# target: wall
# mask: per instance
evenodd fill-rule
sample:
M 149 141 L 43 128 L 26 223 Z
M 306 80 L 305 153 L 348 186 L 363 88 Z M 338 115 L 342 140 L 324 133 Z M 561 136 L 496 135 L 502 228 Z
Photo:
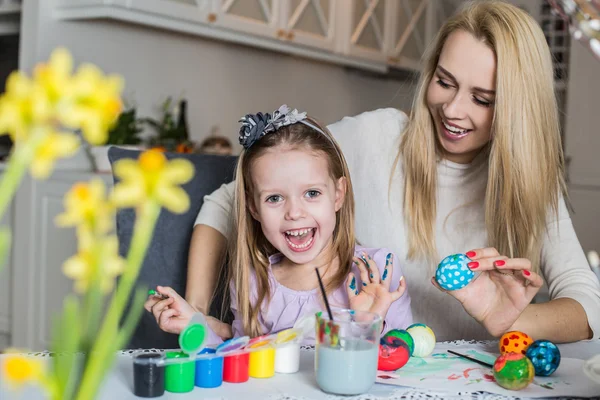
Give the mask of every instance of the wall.
M 600 101 L 600 60 L 594 58 L 590 51 L 577 41 L 573 41 L 571 47 L 569 87 L 568 92 L 568 107 L 566 119 L 566 155 L 570 158 L 569 173 L 569 191 L 574 211 L 572 218 L 578 236 L 585 251 L 594 250 L 600 251 L 600 213 L 598 209 L 600 205 L 600 162 L 598 156 L 600 152 L 600 125 L 598 121 L 598 113 Z
M 272 111 L 284 102 L 308 113 L 327 123 L 334 122 L 342 117 L 381 107 L 396 107 L 407 110 L 410 105 L 410 83 L 372 78 L 346 70 L 339 66 L 315 62 L 267 51 L 111 21 L 59 21 L 52 18 L 52 1 L 31 0 L 24 3 L 21 66 L 29 70 L 35 62 L 46 59 L 56 46 L 65 46 L 71 50 L 77 62 L 88 61 L 95 63 L 105 71 L 122 74 L 126 81 L 125 97 L 135 101 L 142 116 L 158 115 L 158 107 L 166 96 L 185 96 L 189 101 L 189 122 L 192 138 L 198 138 L 208 135 L 213 125 L 219 125 L 221 131 L 237 143 L 238 118 L 249 112 Z

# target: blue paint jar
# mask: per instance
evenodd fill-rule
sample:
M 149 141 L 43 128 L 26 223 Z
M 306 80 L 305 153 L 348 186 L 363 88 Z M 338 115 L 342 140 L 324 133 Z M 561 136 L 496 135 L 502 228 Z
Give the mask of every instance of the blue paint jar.
M 195 384 L 196 386 L 204 388 L 212 388 L 219 387 L 223 381 L 223 359 L 222 355 L 217 357 L 200 359 L 196 359 Z M 198 353 L 199 355 L 214 354 L 216 349 L 207 348 Z

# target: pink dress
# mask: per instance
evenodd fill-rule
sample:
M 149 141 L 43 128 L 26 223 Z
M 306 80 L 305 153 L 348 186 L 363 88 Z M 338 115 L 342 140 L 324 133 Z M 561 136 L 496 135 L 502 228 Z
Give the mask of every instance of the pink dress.
M 325 311 L 320 299 L 320 288 L 307 291 L 296 291 L 281 285 L 275 278 L 272 272 L 272 266 L 280 262 L 282 254 L 275 254 L 269 258 L 269 281 L 271 292 L 271 300 L 267 306 L 263 305 L 259 320 L 260 325 L 264 334 L 271 334 L 293 327 L 297 320 L 320 311 Z M 410 297 L 407 289 L 401 298 L 391 305 L 385 319 L 384 333 L 392 329 L 404 329 L 413 323 L 413 319 L 410 304 Z M 391 251 L 384 249 L 356 246 L 354 254 L 360 258 L 362 251 L 366 252 L 376 263 L 382 276 L 385 266 L 386 257 Z M 234 337 L 244 336 L 242 321 L 237 310 L 237 294 L 234 287 L 230 284 L 231 302 L 231 308 L 234 318 L 232 329 Z M 345 283 L 329 295 L 328 299 L 331 307 L 350 308 Z M 387 279 L 392 279 L 390 290 L 396 290 L 402 273 L 399 263 L 394 262 L 393 270 L 389 270 Z M 356 287 L 360 290 L 362 283 L 357 265 L 352 265 L 352 271 L 356 278 Z M 223 341 L 213 332 L 209 332 L 208 344 L 218 344 Z M 252 301 L 256 301 L 256 282 L 252 274 L 250 285 L 252 296 Z M 314 344 L 314 336 L 305 338 L 303 344 Z M 394 260 L 399 260 L 394 253 Z

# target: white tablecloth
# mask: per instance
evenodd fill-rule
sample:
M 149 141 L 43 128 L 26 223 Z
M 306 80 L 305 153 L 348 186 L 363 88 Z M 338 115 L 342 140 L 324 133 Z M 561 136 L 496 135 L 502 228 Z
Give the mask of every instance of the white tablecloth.
M 326 394 L 319 389 L 314 378 L 314 350 L 306 349 L 301 352 L 300 371 L 295 374 L 276 374 L 273 378 L 265 379 L 250 378 L 248 382 L 240 384 L 223 383 L 220 387 L 212 389 L 195 388 L 192 392 L 184 394 L 175 394 L 167 392 L 158 399 L 175 399 L 179 400 L 194 399 L 238 399 L 251 400 L 258 399 L 281 400 L 329 399 L 362 400 L 431 399 L 467 399 L 471 400 L 520 399 L 519 392 L 515 392 L 515 398 L 480 392 L 469 392 L 467 387 L 461 393 L 444 393 L 423 389 L 410 388 L 379 384 L 375 384 L 367 394 L 350 397 L 339 397 Z M 133 376 L 130 352 L 122 352 L 118 355 L 116 363 L 103 386 L 99 398 L 103 400 L 140 399 L 132 394 Z M 563 357 L 586 360 L 600 353 L 600 341 L 596 340 L 562 345 L 559 346 Z M 27 388 L 18 393 L 10 392 L 0 381 L 0 400 L 24 399 L 31 400 L 43 399 L 42 393 L 34 388 Z M 487 346 L 493 352 L 497 344 L 493 342 L 471 342 L 460 341 L 448 343 L 438 344 L 439 348 L 447 349 L 449 345 L 459 351 L 475 344 Z M 596 398 L 600 399 L 600 384 L 595 384 L 590 380 L 590 385 L 597 385 L 598 390 Z M 48 358 L 49 353 L 37 353 L 33 356 Z

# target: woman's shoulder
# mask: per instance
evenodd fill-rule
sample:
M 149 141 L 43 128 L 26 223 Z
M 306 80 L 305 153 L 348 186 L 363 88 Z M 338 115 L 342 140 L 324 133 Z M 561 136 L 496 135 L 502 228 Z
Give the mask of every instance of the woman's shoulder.
M 385 137 L 390 138 L 397 138 L 403 130 L 408 120 L 407 116 L 403 111 L 393 108 L 384 108 L 361 113 L 355 116 L 344 117 L 343 119 L 328 126 L 333 135 L 338 141 L 342 141 L 353 138 L 373 139 Z

